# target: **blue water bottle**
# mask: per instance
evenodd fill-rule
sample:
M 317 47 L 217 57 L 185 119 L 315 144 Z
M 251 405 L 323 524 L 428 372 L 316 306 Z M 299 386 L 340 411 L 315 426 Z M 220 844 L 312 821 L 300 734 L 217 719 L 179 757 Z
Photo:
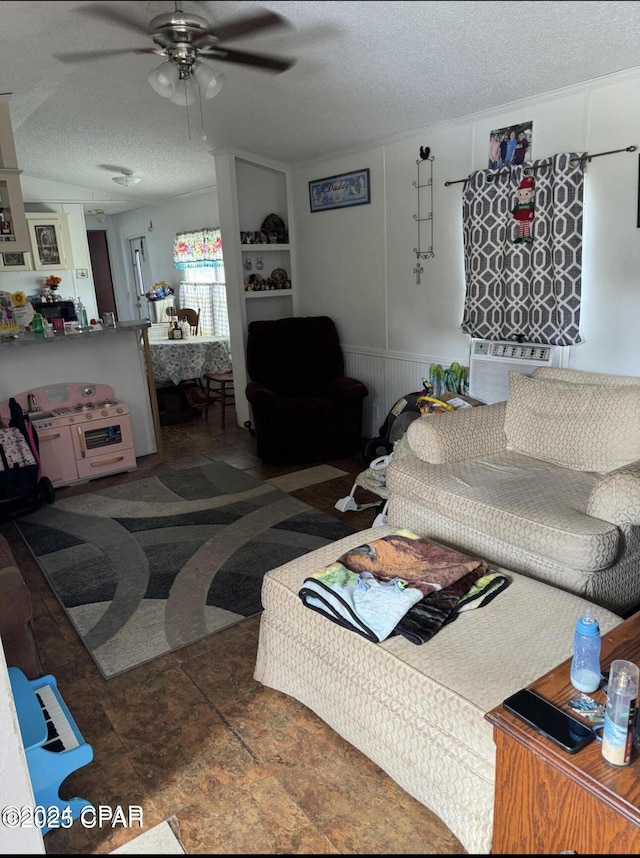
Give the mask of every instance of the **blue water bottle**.
M 601 679 L 600 657 L 601 647 L 600 631 L 598 621 L 593 617 L 591 607 L 588 607 L 583 616 L 578 619 L 574 636 L 573 655 L 570 672 L 571 684 L 579 691 L 588 693 L 596 691 L 599 687 Z

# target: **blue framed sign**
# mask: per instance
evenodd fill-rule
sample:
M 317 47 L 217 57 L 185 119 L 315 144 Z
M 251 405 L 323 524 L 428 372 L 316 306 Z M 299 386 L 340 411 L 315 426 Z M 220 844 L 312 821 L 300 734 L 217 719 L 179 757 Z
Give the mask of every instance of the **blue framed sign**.
M 310 212 L 323 211 L 366 204 L 370 203 L 370 170 L 366 169 L 333 176 L 309 182 Z

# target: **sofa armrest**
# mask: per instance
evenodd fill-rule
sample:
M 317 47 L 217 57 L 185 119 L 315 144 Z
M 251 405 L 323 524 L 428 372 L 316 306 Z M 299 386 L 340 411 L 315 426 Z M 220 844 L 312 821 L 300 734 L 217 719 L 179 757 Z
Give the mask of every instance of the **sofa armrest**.
M 592 490 L 588 502 L 586 512 L 589 515 L 619 526 L 630 525 L 640 525 L 640 461 L 636 461 L 605 474 Z
M 494 404 L 462 409 L 435 415 L 425 415 L 413 421 L 407 428 L 408 441 L 415 455 L 423 461 L 434 464 L 442 464 L 466 460 L 499 453 L 506 449 L 506 437 L 504 431 L 504 422 L 506 410 L 506 401 Z

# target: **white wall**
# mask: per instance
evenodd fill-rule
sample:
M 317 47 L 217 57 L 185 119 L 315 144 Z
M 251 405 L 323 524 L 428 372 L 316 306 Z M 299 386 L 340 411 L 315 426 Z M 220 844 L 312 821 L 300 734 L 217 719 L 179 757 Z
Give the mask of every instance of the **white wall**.
M 213 187 L 196 194 L 177 197 L 155 206 L 147 206 L 106 219 L 112 221 L 120 257 L 119 261 L 114 260 L 119 284 L 119 291 L 126 294 L 132 313 L 133 283 L 129 263 L 129 239 L 144 236 L 150 264 L 151 281 L 148 285 L 164 280 L 177 291 L 185 272 L 173 267 L 173 244 L 176 233 L 208 227 L 219 227 L 219 221 L 217 189 Z
M 464 178 L 476 169 L 486 169 L 490 130 L 533 120 L 533 157 L 538 160 L 559 152 L 573 151 L 597 153 L 640 144 L 640 70 L 595 81 L 431 128 L 427 127 L 372 148 L 309 164 L 293 170 L 297 266 L 298 311 L 303 315 L 329 313 L 337 322 L 349 366 L 357 366 L 379 401 L 371 419 L 381 419 L 399 396 L 422 386 L 418 372 L 408 389 L 386 388 L 388 379 L 404 375 L 380 369 L 387 362 L 398 361 L 417 366 L 434 361 L 447 366 L 454 360 L 468 364 L 470 338 L 460 330 L 465 294 L 462 236 L 462 183 L 444 187 L 444 181 Z M 581 330 L 584 343 L 571 348 L 570 364 L 580 369 L 640 375 L 640 351 L 637 347 L 637 330 L 640 317 L 640 232 L 637 227 L 638 154 L 626 152 L 592 160 L 586 170 Z M 371 170 L 371 205 L 314 213 L 309 212 L 308 181 L 366 167 Z M 414 186 L 420 145 L 430 146 L 433 163 L 434 258 L 422 261 L 424 272 L 418 286 L 413 270 L 415 266 L 417 192 Z

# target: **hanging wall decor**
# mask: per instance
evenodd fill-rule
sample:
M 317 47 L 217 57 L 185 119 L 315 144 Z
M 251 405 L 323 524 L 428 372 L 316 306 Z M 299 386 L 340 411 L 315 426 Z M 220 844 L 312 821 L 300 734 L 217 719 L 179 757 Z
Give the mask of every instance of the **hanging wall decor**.
M 417 245 L 413 250 L 418 260 L 414 271 L 416 275 L 416 283 L 420 284 L 420 277 L 423 270 L 419 260 L 434 258 L 433 241 L 433 163 L 434 159 L 430 153 L 430 148 L 421 146 L 419 151 L 420 157 L 416 162 L 417 168 L 417 179 L 412 184 L 417 190 L 417 213 L 412 216 L 417 224 Z
M 310 212 L 316 212 L 361 205 L 370 203 L 370 172 L 368 168 L 361 170 L 337 175 L 309 182 Z

